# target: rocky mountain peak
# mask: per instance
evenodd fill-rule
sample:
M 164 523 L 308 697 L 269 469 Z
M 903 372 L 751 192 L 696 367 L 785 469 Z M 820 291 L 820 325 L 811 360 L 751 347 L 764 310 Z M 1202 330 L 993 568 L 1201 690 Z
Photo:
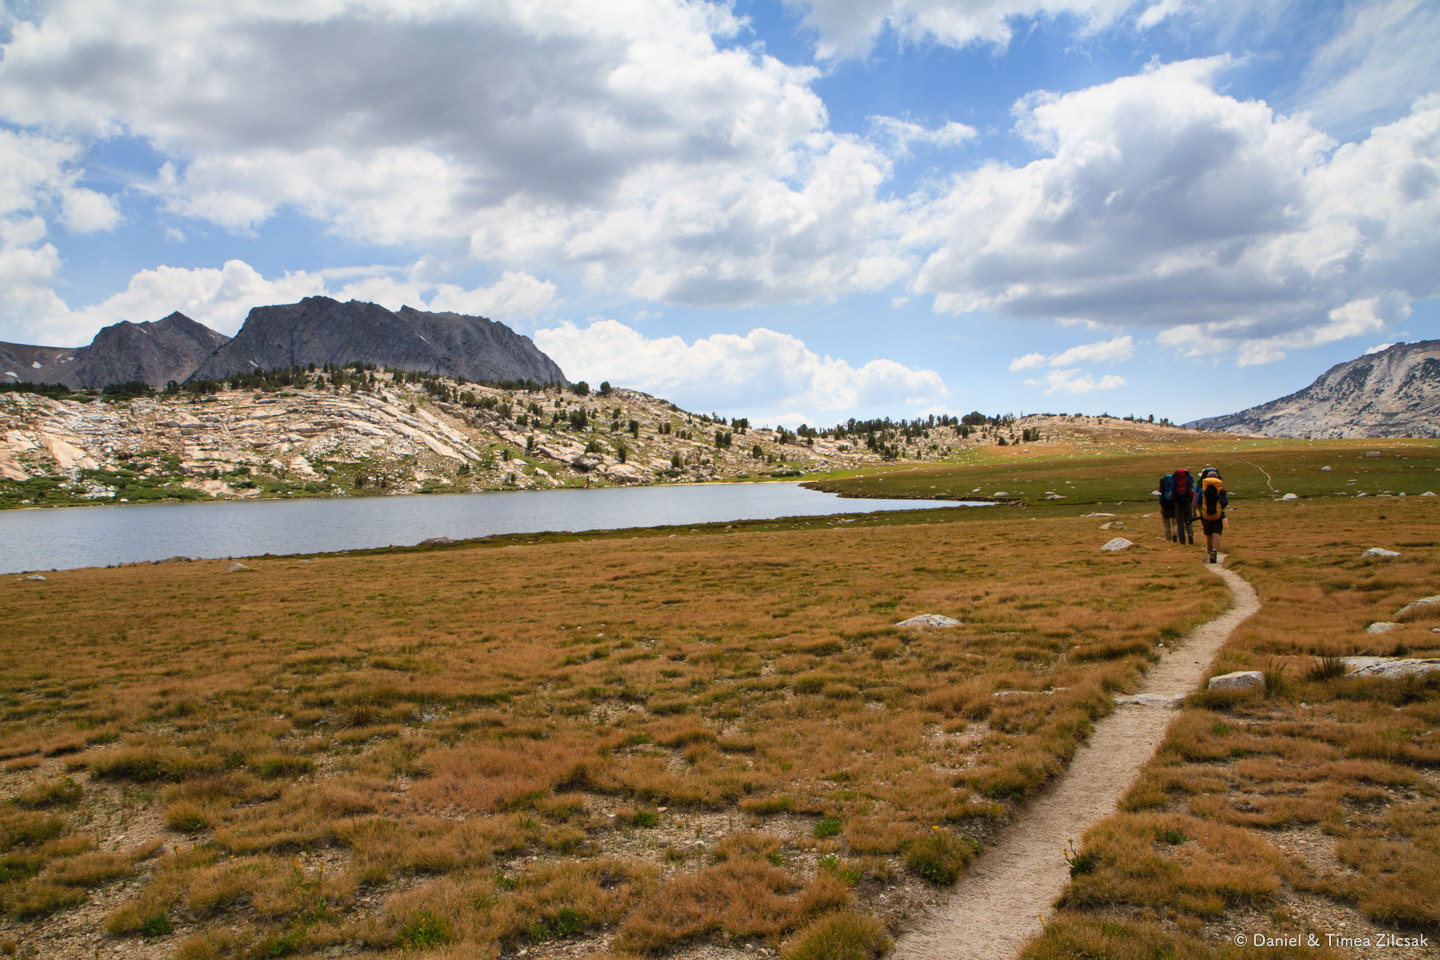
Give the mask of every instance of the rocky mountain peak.
M 496 321 L 453 313 L 432 313 L 404 307 L 397 313 L 373 303 L 352 300 L 345 303 L 316 295 L 292 304 L 253 308 L 235 338 L 208 358 L 194 373 L 194 379 L 217 379 L 252 370 L 365 361 L 389 367 L 481 381 L 531 380 L 540 383 L 567 383 L 562 370 L 527 338 Z
M 1383 350 L 1332 367 L 1303 390 L 1238 413 L 1193 421 L 1186 426 L 1271 436 L 1330 438 L 1353 437 L 1440 437 L 1440 340 L 1394 344 Z

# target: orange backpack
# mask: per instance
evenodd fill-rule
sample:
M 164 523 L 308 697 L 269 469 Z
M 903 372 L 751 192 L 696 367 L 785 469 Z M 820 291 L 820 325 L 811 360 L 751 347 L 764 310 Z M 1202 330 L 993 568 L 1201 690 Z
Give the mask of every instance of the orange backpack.
M 1216 475 L 1203 479 L 1201 489 L 1201 516 L 1205 519 L 1213 521 L 1221 519 L 1223 515 L 1223 509 L 1222 494 L 1224 490 L 1222 479 Z

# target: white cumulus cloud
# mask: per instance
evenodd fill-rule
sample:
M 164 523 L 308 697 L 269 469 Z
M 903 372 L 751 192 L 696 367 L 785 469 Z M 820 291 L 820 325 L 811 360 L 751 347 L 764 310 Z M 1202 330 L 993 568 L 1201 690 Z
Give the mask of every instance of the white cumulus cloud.
M 1113 23 L 1136 5 L 1135 0 L 969 0 L 961 4 L 951 0 L 787 0 L 787 5 L 803 11 L 806 21 L 818 34 L 817 55 L 823 59 L 867 54 L 876 38 L 888 29 L 910 42 L 933 41 L 956 47 L 984 44 L 1005 48 L 1013 37 L 1015 20 L 1030 18 L 1070 16 L 1080 20 L 1083 30 L 1096 30 Z M 1151 6 L 1142 16 L 1141 27 L 1153 26 L 1175 11 L 1177 4 L 1171 0 Z
M 1245 364 L 1278 358 L 1286 347 L 1373 333 L 1406 302 L 1440 294 L 1440 232 L 1440 96 L 1420 100 L 1407 118 L 1377 129 L 1362 142 L 1340 146 L 1300 118 L 1278 115 L 1262 101 L 1240 101 L 1212 89 L 1227 59 L 1174 63 L 1074 93 L 1030 96 L 1016 106 L 1017 126 L 1045 156 L 1019 167 L 994 162 L 957 176 L 916 230 L 935 246 L 912 283 L 913 291 L 934 293 L 936 310 L 1160 329 L 1159 342 L 1190 344 L 1193 352 L 1234 350 Z M 1362 324 L 1346 313 L 1348 304 L 1393 303 Z
M 32 20 L 17 20 L 0 62 L 0 119 L 92 142 L 120 134 L 141 139 L 169 160 L 148 187 L 172 213 L 251 233 L 286 209 L 361 243 L 463 247 L 490 267 L 535 273 L 570 267 L 599 288 L 672 303 L 730 305 L 817 299 L 882 288 L 913 270 L 913 256 L 898 246 L 893 219 L 900 204 L 880 197 L 892 160 L 878 144 L 829 131 L 826 107 L 811 85 L 819 72 L 718 40 L 735 36 L 741 23 L 725 4 L 678 0 L 435 2 L 284 4 L 258 0 L 196 5 L 188 0 L 58 0 Z M 94 196 L 76 196 L 74 223 L 102 227 L 106 216 Z M 944 145 L 969 134 L 962 124 L 904 134 Z
M 652 338 L 614 319 L 597 319 L 583 327 L 569 321 L 534 333 L 535 343 L 565 369 L 569 377 L 594 383 L 607 380 L 670 399 L 689 409 L 738 411 L 760 422 L 789 422 L 797 417 L 814 423 L 841 412 L 917 407 L 932 404 L 949 393 L 938 373 L 879 358 L 855 367 L 841 359 L 817 354 L 796 337 L 759 327 L 745 335 L 717 334 L 688 343 L 679 336 Z
M 1106 375 L 1097 380 L 1092 374 L 1082 374 L 1077 368 L 1051 370 L 1042 379 L 1026 379 L 1025 384 L 1035 386 L 1043 386 L 1045 395 L 1052 395 L 1056 393 L 1082 394 L 1119 388 L 1127 385 L 1127 379 L 1118 375 Z
M 1130 359 L 1134 353 L 1134 340 L 1129 334 L 1109 340 L 1075 346 L 1053 355 L 1030 353 L 1014 359 L 1009 366 L 1011 372 L 1044 367 L 1067 367 L 1079 363 L 1119 363 Z

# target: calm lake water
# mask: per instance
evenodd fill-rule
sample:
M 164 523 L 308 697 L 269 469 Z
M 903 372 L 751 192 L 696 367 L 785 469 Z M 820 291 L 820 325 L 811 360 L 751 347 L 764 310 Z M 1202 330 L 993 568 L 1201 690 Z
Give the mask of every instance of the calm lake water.
M 163 559 L 178 555 L 207 558 L 322 552 L 413 544 L 430 537 L 468 538 L 511 533 L 574 531 L 961 506 L 954 502 L 841 498 L 788 483 L 736 484 L 291 500 L 231 501 L 212 503 L 144 504 L 0 511 L 0 573 L 74 568 Z

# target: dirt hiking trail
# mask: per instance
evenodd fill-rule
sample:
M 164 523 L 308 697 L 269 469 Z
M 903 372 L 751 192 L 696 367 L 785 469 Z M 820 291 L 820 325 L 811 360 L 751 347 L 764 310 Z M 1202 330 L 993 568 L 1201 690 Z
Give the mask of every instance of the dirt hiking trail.
M 1064 853 L 1070 840 L 1078 842 L 1086 829 L 1107 815 L 1164 738 L 1175 699 L 1193 692 L 1231 631 L 1261 607 L 1255 591 L 1243 578 L 1215 563 L 1206 568 L 1226 581 L 1234 603 L 1223 615 L 1194 629 L 1150 670 L 1137 694 L 1117 699 L 1117 710 L 1098 722 L 1065 771 L 1023 810 L 995 847 L 981 854 L 950 896 L 897 941 L 891 960 L 998 960 L 1014 956 L 1041 927 L 1040 915 L 1049 911 L 1070 878 Z

